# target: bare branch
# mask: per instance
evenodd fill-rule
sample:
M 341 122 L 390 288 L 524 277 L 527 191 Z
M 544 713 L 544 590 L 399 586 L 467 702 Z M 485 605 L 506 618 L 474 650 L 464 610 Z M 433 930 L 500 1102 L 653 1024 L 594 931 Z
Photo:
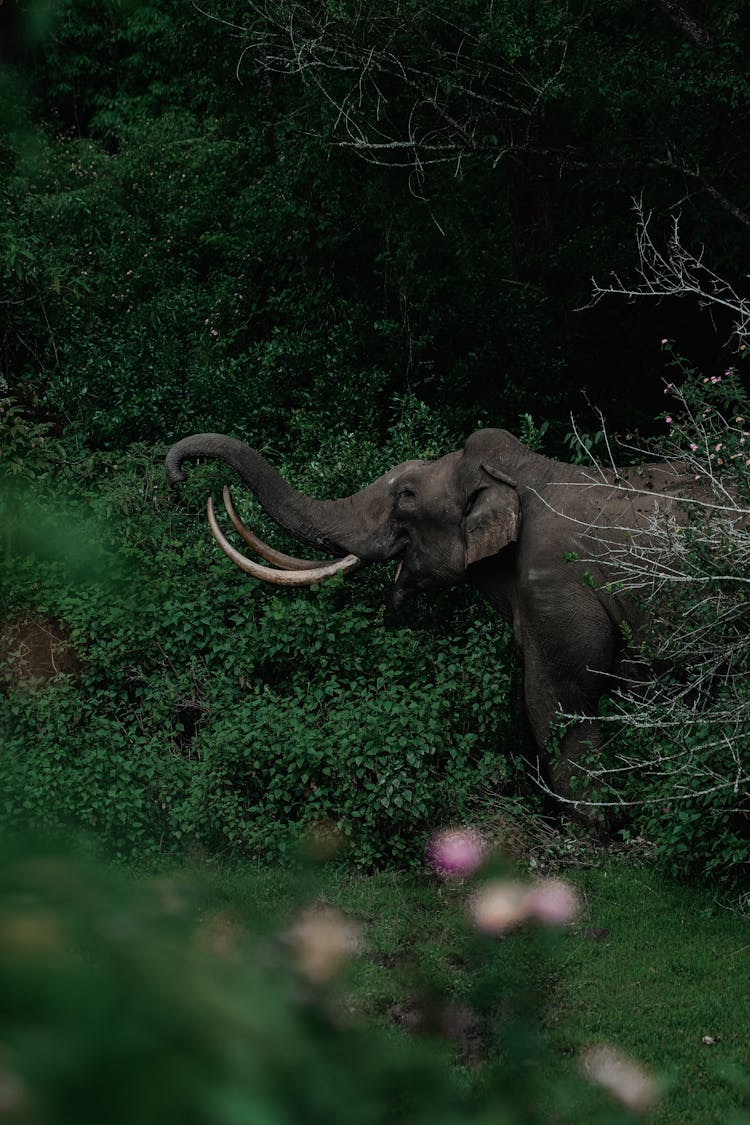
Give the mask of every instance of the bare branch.
M 634 284 L 626 284 L 618 275 L 613 273 L 609 284 L 601 285 L 592 277 L 593 291 L 588 307 L 596 304 L 605 296 L 615 295 L 632 300 L 647 298 L 661 300 L 667 297 L 690 297 L 697 301 L 700 307 L 715 306 L 725 309 L 736 318 L 732 332 L 737 342 L 742 344 L 750 331 L 750 302 L 738 294 L 732 286 L 713 272 L 704 262 L 704 249 L 694 254 L 681 243 L 678 217 L 673 216 L 670 222 L 671 228 L 663 245 L 657 243 L 652 232 L 653 214 L 645 211 L 642 200 L 635 200 L 634 205 L 637 216 L 636 237 L 639 263 L 636 271 L 638 279 Z
M 681 29 L 686 36 L 699 46 L 704 47 L 710 46 L 712 42 L 709 33 L 694 20 L 676 0 L 654 0 L 664 11 L 672 22 Z
M 425 165 L 453 162 L 458 170 L 467 156 L 490 155 L 497 164 L 509 145 L 513 128 L 533 119 L 563 72 L 567 53 L 567 39 L 551 36 L 542 60 L 520 65 L 486 42 L 484 37 L 432 11 L 412 13 L 362 2 L 356 15 L 339 20 L 328 7 L 314 7 L 290 0 L 282 4 L 252 0 L 250 8 L 261 29 L 244 48 L 243 57 L 252 50 L 260 67 L 312 81 L 336 112 L 335 127 L 342 134 L 332 143 L 374 163 L 409 167 L 420 185 Z
M 611 807 L 660 801 L 692 801 L 714 796 L 741 809 L 750 790 L 750 417 L 728 407 L 745 399 L 732 370 L 703 380 L 725 406 L 724 410 L 703 400 L 702 382 L 694 384 L 692 392 L 668 383 L 665 389 L 673 401 L 666 419 L 672 429 L 658 447 L 663 464 L 675 473 L 675 489 L 659 494 L 637 485 L 628 471 L 592 464 L 587 488 L 609 488 L 606 521 L 578 522 L 580 540 L 591 552 L 580 560 L 601 576 L 600 589 L 624 611 L 624 620 L 637 622 L 634 651 L 619 675 L 610 677 L 611 711 L 598 721 L 613 730 L 597 762 L 583 769 L 588 782 L 603 796 L 593 803 Z M 654 249 L 640 259 L 648 295 L 657 296 L 665 278 L 673 283 L 673 258 Z M 693 256 L 689 263 L 692 279 L 710 278 L 704 299 L 734 292 Z M 624 518 L 636 495 L 644 523 L 634 532 L 631 518 Z M 654 451 L 629 444 L 623 446 L 630 455 L 654 458 Z M 565 714 L 560 722 L 591 723 L 591 714 Z M 652 798 L 642 782 L 650 778 L 659 796 Z M 607 437 L 608 459 L 614 463 L 611 442 Z M 631 782 L 638 779 L 636 796 Z

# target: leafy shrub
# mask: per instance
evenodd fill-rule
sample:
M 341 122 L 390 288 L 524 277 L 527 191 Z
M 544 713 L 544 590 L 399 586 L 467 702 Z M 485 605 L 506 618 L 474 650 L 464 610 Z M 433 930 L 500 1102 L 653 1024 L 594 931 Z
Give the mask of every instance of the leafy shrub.
M 266 683 L 249 683 L 243 676 L 244 698 L 235 691 L 215 702 L 216 720 L 203 729 L 194 744 L 202 759 L 201 775 L 191 795 L 203 812 L 207 842 L 266 854 L 287 842 L 300 825 L 332 824 L 349 840 L 354 862 L 369 864 L 414 861 L 414 838 L 447 814 L 460 817 L 470 796 L 483 783 L 503 784 L 507 771 L 491 741 L 495 734 L 494 694 L 508 677 L 501 668 L 490 678 L 486 668 L 498 662 L 497 642 L 485 624 L 467 622 L 459 642 L 466 652 L 456 653 L 456 639 L 432 638 L 428 659 L 421 651 L 425 639 L 399 632 L 381 633 L 378 613 L 334 606 L 323 593 L 306 601 L 274 600 L 260 623 L 256 643 Z
M 216 492 L 223 478 L 221 467 L 196 467 L 180 499 L 165 495 L 161 457 L 141 446 L 125 454 L 95 454 L 70 448 L 53 481 L 25 497 L 15 534 L 19 549 L 6 572 L 2 601 L 7 615 L 27 607 L 64 625 L 82 668 L 77 679 L 63 676 L 34 687 L 7 675 L 0 706 L 4 750 L 0 763 L 3 819 L 10 825 L 82 825 L 99 835 L 121 857 L 197 848 L 268 857 L 289 854 L 300 834 L 318 825 L 331 825 L 349 841 L 352 861 L 364 865 L 417 863 L 425 836 L 436 823 L 464 814 L 482 788 L 500 789 L 508 783 L 507 755 L 516 738 L 506 707 L 511 662 L 508 638 L 488 611 L 458 593 L 412 611 L 411 629 L 385 621 L 386 578 L 376 569 L 349 582 L 280 595 L 241 577 L 214 547 L 202 513 L 205 486 Z M 337 493 L 349 487 L 352 468 L 368 473 L 375 451 L 349 436 L 344 450 L 335 446 L 309 462 L 308 479 Z M 428 448 L 430 424 L 415 406 L 398 425 L 424 428 L 420 447 Z M 407 441 L 396 427 L 393 443 Z
M 107 115 L 107 137 L 95 129 L 87 136 L 39 134 L 32 158 L 20 159 L 7 183 L 0 242 L 0 280 L 11 315 L 3 360 L 10 378 L 86 445 L 111 448 L 137 441 L 165 440 L 192 429 L 236 429 L 249 422 L 254 442 L 285 433 L 295 412 L 309 413 L 317 422 L 316 442 L 333 417 L 348 428 L 378 425 L 391 383 L 382 365 L 365 353 L 352 322 L 361 322 L 365 311 L 319 274 L 324 247 L 335 254 L 337 239 L 291 170 L 277 166 L 263 130 L 243 119 L 209 116 L 178 104 L 152 118 L 145 112 L 122 112 Z

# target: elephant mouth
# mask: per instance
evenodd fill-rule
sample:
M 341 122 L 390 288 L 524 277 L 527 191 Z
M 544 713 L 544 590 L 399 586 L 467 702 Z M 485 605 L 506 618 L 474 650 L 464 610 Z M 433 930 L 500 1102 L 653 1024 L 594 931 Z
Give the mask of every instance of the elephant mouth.
M 398 610 L 401 606 L 418 588 L 418 582 L 403 553 L 396 561 L 396 565 L 390 599 L 393 610 Z

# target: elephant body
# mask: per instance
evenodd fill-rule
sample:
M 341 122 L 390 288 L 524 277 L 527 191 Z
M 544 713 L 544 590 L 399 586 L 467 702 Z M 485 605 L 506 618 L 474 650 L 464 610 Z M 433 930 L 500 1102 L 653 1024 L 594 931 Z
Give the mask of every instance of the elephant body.
M 271 517 L 298 540 L 320 548 L 341 561 L 330 569 L 394 560 L 396 564 L 392 601 L 397 608 L 411 593 L 468 582 L 480 590 L 510 625 L 523 663 L 524 701 L 529 724 L 551 787 L 564 799 L 577 799 L 573 779 L 583 755 L 599 745 L 598 703 L 623 675 L 636 675 L 640 663 L 629 655 L 626 640 L 636 636 L 643 623 L 633 601 L 616 591 L 622 561 L 648 545 L 655 519 L 679 517 L 680 503 L 694 496 L 695 483 L 679 465 L 664 464 L 608 470 L 559 463 L 533 452 L 505 430 L 485 429 L 470 435 L 463 449 L 433 461 L 410 461 L 398 466 L 355 495 L 338 500 L 316 501 L 292 489 L 254 449 L 220 434 L 199 434 L 177 443 L 167 454 L 166 471 L 171 485 L 183 480 L 182 462 L 193 457 L 216 457 L 231 465 Z M 297 585 L 290 563 L 310 582 L 320 564 L 286 558 L 281 571 L 242 563 L 219 529 L 209 509 L 215 538 L 239 565 L 260 577 Z M 555 718 L 565 714 L 582 717 L 567 729 L 555 761 L 546 761 L 545 750 Z M 250 543 L 240 522 L 232 513 L 235 525 Z

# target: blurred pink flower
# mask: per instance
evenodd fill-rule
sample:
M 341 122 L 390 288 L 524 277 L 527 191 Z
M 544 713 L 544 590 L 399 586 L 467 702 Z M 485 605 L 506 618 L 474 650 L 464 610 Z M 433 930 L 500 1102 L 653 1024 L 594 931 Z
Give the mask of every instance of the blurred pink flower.
M 358 922 L 336 908 L 323 904 L 313 904 L 302 911 L 290 933 L 298 969 L 311 983 L 320 984 L 332 979 L 345 965 L 350 958 L 359 951 L 361 943 L 361 928 Z
M 478 929 L 493 935 L 501 935 L 527 918 L 529 913 L 527 908 L 528 892 L 527 886 L 518 882 L 507 880 L 494 880 L 479 888 L 470 900 L 469 909 L 472 920 Z
M 643 1113 L 653 1107 L 659 1096 L 660 1091 L 656 1082 L 648 1072 L 617 1048 L 605 1045 L 596 1045 L 588 1048 L 583 1057 L 582 1064 L 585 1075 L 593 1082 L 603 1087 L 622 1104 L 634 1112 Z
M 548 880 L 533 888 L 527 895 L 526 908 L 529 914 L 547 925 L 562 925 L 572 921 L 579 911 L 580 903 L 577 893 L 571 885 L 561 880 Z
M 672 417 L 668 414 L 665 418 L 665 422 L 668 424 L 672 424 Z
M 427 859 L 431 867 L 439 874 L 450 877 L 463 877 L 472 874 L 481 864 L 485 856 L 486 846 L 480 834 L 471 829 L 454 829 L 441 832 L 432 838 L 427 848 Z
M 527 920 L 534 919 L 550 926 L 564 925 L 575 918 L 580 908 L 580 902 L 576 890 L 563 880 L 547 880 L 532 885 L 510 880 L 492 880 L 478 889 L 469 902 L 469 910 L 472 920 L 478 929 L 490 934 L 499 935 Z
M 698 445 L 695 443 L 690 443 L 690 450 L 694 452 L 698 450 Z

